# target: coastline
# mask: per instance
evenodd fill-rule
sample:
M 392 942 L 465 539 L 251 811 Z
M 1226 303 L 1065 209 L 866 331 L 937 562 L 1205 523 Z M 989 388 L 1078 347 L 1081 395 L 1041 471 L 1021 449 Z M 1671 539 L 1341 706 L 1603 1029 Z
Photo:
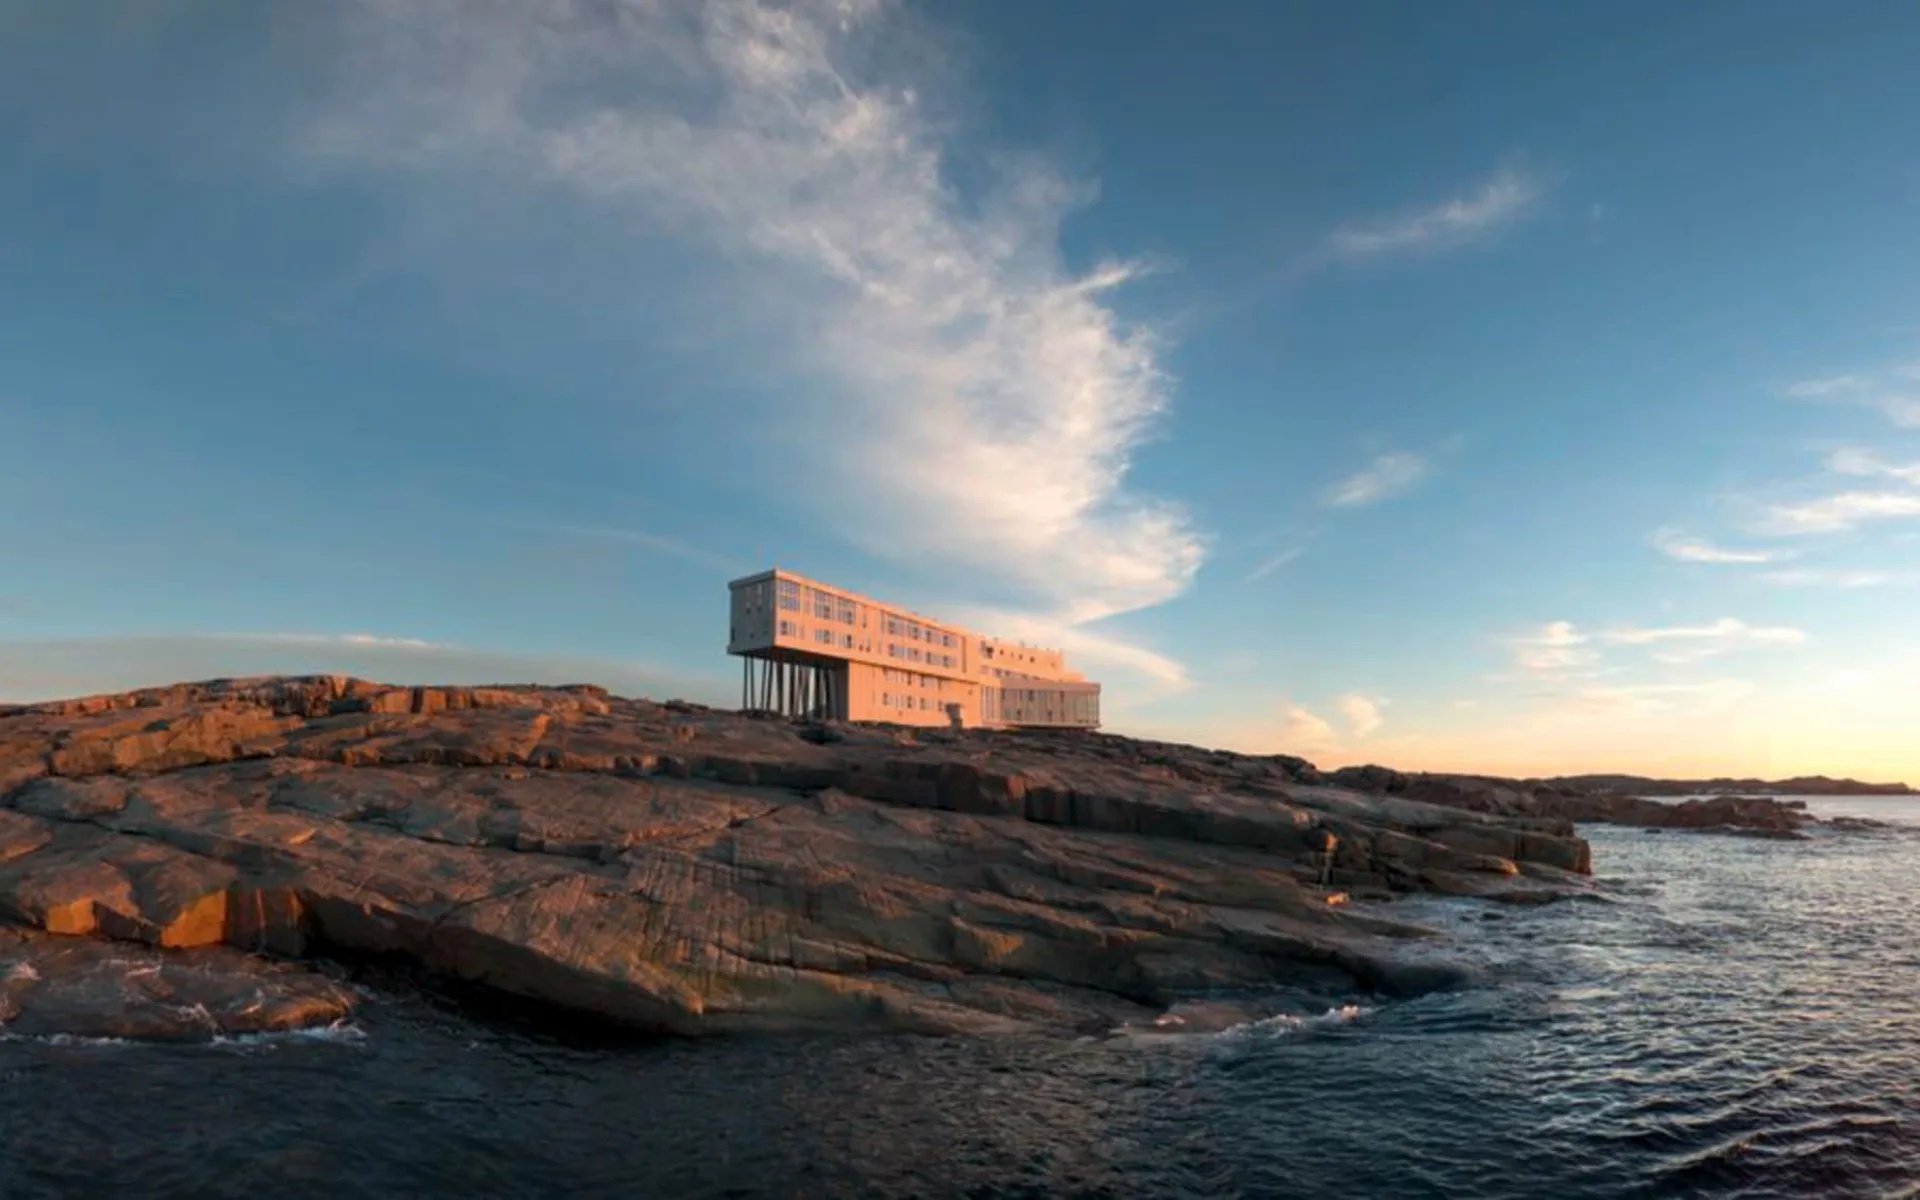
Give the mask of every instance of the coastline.
M 1346 903 L 1425 893 L 1534 905 L 1591 892 L 1591 853 L 1578 821 L 1797 835 L 1812 817 L 1780 802 L 1726 797 L 1679 805 L 1518 781 L 1403 775 L 1372 767 L 1322 773 L 1298 758 L 1249 756 L 1101 735 L 821 726 L 606 695 L 597 688 L 398 688 L 335 676 L 215 681 L 11 709 L 0 715 L 0 916 L 33 935 L 83 935 L 176 953 L 214 946 L 289 960 L 384 955 L 447 977 L 646 1031 L 679 1034 L 848 1030 L 972 1033 L 1097 1030 L 1147 1022 L 1196 997 L 1280 985 L 1335 1003 L 1459 987 L 1471 973 L 1435 931 Z

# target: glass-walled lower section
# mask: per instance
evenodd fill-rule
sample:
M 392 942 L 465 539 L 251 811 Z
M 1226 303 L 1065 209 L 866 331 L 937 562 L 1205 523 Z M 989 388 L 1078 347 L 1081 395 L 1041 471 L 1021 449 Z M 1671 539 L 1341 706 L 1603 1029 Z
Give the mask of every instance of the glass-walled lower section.
M 1099 685 L 1090 683 L 1067 683 L 1030 681 L 1020 685 L 983 689 L 993 696 L 987 708 L 987 721 L 998 724 L 1094 728 L 1099 726 Z

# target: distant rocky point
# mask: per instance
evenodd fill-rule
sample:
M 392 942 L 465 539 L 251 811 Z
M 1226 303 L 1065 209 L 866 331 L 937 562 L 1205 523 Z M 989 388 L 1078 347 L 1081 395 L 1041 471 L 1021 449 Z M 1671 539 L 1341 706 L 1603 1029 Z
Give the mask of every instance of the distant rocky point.
M 1825 776 L 1798 777 L 1773 781 L 1750 779 L 1672 780 L 1623 775 L 1586 775 L 1554 778 L 1544 782 L 1548 784 L 1645 796 L 1762 795 L 1771 796 L 1833 796 L 1920 795 L 1905 783 L 1867 783 L 1851 779 L 1832 779 Z
M 593 687 L 398 687 L 327 676 L 222 680 L 0 710 L 0 926 L 0 1019 L 103 1036 L 231 1035 L 338 1021 L 357 999 L 331 965 L 380 956 L 568 1011 L 671 1034 L 820 1028 L 957 1032 L 1115 1028 L 1207 996 L 1278 985 L 1330 997 L 1447 988 L 1465 977 L 1441 938 L 1367 903 L 1419 891 L 1531 904 L 1589 891 L 1590 853 L 1579 820 L 1795 834 L 1811 818 L 1787 803 L 1727 798 L 1676 806 L 1569 786 L 1354 769 L 1323 773 L 1299 758 L 1246 756 L 1098 734 L 930 730 L 809 724 L 608 695 Z M 127 955 L 74 950 L 106 941 L 128 946 Z

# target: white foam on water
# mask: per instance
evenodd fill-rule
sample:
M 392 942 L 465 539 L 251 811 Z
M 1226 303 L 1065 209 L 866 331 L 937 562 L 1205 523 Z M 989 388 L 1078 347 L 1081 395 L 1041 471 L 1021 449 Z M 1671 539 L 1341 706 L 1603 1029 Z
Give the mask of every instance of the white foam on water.
M 38 981 L 43 977 L 30 962 L 23 961 L 15 964 L 7 971 L 6 982 L 29 982 Z
M 344 1019 L 327 1025 L 301 1029 L 229 1035 L 216 1035 L 204 1041 L 185 1041 L 80 1035 L 67 1033 L 23 1034 L 0 1031 L 0 1043 L 30 1043 L 61 1047 L 110 1047 L 144 1045 L 162 1045 L 170 1047 L 196 1047 L 249 1048 L 288 1043 L 315 1042 L 349 1045 L 358 1045 L 366 1041 L 367 1033 L 353 1022 Z
M 249 1047 L 268 1046 L 285 1043 L 316 1042 L 350 1045 L 364 1044 L 368 1036 L 365 1030 L 350 1020 L 342 1018 L 327 1025 L 288 1030 L 217 1036 L 211 1040 L 210 1045 L 225 1047 Z
M 1218 1015 L 1204 1011 L 1185 1013 L 1169 1010 L 1147 1024 L 1129 1024 L 1114 1030 L 1115 1034 L 1146 1042 L 1201 1041 L 1281 1036 L 1353 1023 L 1377 1011 L 1373 1006 L 1345 1003 L 1318 1014 L 1285 1012 L 1222 1024 Z
M 1232 1026 L 1216 1035 L 1222 1037 L 1275 1036 L 1350 1024 L 1374 1013 L 1375 1007 L 1356 1004 L 1346 1004 L 1330 1008 L 1319 1015 L 1281 1013 Z
M 33 1043 L 63 1047 L 118 1047 L 132 1044 L 128 1039 L 115 1037 L 100 1037 L 62 1033 L 46 1034 L 19 1034 L 0 1032 L 0 1042 L 13 1043 Z

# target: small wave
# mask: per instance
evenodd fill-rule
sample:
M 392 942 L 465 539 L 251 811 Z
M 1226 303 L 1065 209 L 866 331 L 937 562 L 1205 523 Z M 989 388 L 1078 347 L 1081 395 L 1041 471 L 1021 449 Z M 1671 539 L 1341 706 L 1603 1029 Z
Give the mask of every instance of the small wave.
M 30 962 L 21 961 L 15 964 L 9 969 L 5 977 L 7 982 L 33 982 L 41 980 L 42 976 Z
M 368 1040 L 366 1031 L 351 1021 L 343 1019 L 327 1025 L 298 1029 L 227 1035 L 217 1034 L 203 1040 L 186 1041 L 170 1038 L 134 1038 L 63 1033 L 29 1034 L 0 1031 L 0 1043 L 27 1043 L 61 1047 L 97 1047 L 151 1045 L 173 1047 L 194 1047 L 252 1048 L 288 1043 L 317 1042 L 358 1046 Z
M 1318 1015 L 1282 1013 L 1237 1024 L 1220 1032 L 1221 1037 L 1269 1036 L 1290 1034 L 1309 1030 L 1347 1025 L 1370 1015 L 1376 1011 L 1374 1007 L 1350 1003 L 1333 1007 Z
M 210 1041 L 209 1045 L 227 1047 L 257 1047 L 288 1043 L 317 1042 L 351 1045 L 363 1044 L 368 1036 L 365 1030 L 354 1022 L 343 1018 L 326 1025 L 296 1029 L 216 1036 Z
M 65 1033 L 39 1034 L 20 1034 L 0 1031 L 0 1043 L 31 1043 L 62 1047 L 114 1047 L 132 1044 L 128 1039 L 116 1037 L 80 1035 Z

